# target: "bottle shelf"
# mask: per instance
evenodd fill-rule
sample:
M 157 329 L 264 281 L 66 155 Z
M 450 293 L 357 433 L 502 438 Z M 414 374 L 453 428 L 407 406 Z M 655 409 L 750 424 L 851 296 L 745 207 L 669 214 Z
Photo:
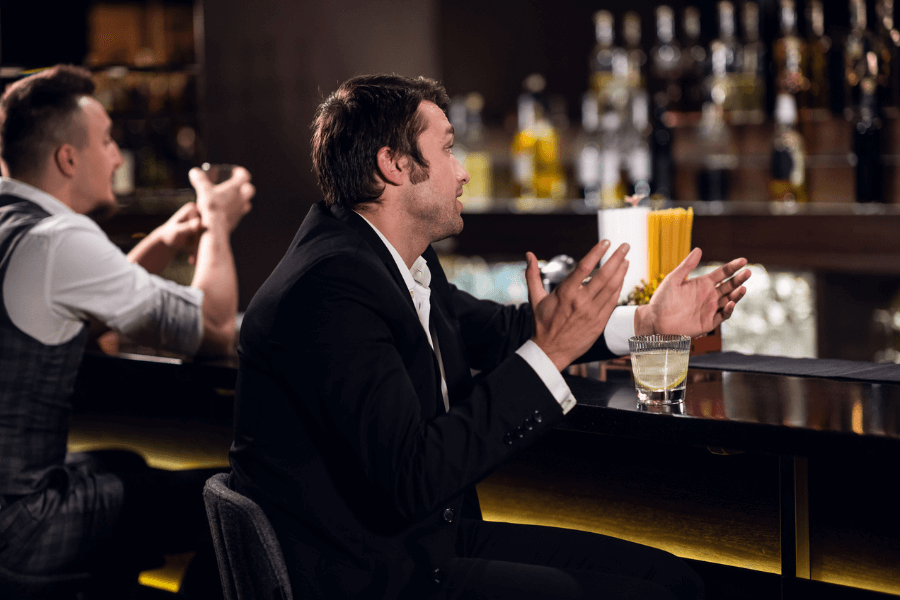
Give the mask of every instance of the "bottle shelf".
M 802 112 L 797 128 L 805 142 L 808 194 L 814 203 L 855 203 L 852 122 L 827 111 Z M 736 168 L 731 171 L 729 201 L 746 202 L 769 201 L 768 183 L 771 164 L 771 146 L 775 128 L 774 123 L 767 121 L 761 123 L 727 123 L 733 143 L 733 157 Z M 674 196 L 679 199 L 700 198 L 697 180 L 705 159 L 700 138 L 700 115 L 696 113 L 672 113 L 670 125 L 674 174 Z M 509 147 L 515 133 L 510 127 L 488 126 L 484 130 L 483 148 L 491 157 L 493 170 L 492 187 L 494 196 L 512 196 L 510 177 L 512 166 Z M 888 204 L 900 203 L 900 113 L 888 112 L 883 121 L 884 145 L 881 159 L 885 169 L 885 199 Z M 582 134 L 580 127 L 572 124 L 560 128 L 560 158 L 568 178 L 570 197 L 575 195 L 575 174 L 579 139 Z
M 678 202 L 677 206 L 694 208 L 692 246 L 703 248 L 703 261 L 726 261 L 739 256 L 767 267 L 846 274 L 900 277 L 900 238 L 896 234 L 900 226 L 900 206 L 837 203 L 796 205 L 791 206 L 754 202 Z M 490 260 L 520 260 L 526 251 L 532 251 L 540 258 L 547 259 L 557 254 L 584 255 L 598 240 L 597 217 L 593 214 L 579 214 L 570 210 L 538 214 L 523 214 L 498 210 L 484 213 L 464 213 L 464 228 L 461 234 L 442 243 L 440 249 L 443 253 L 483 257 Z

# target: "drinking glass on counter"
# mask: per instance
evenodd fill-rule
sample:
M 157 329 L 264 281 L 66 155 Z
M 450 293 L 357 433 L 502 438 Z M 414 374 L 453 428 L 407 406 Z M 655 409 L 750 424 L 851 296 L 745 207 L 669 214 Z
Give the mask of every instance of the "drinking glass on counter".
M 202 164 L 201 168 L 207 175 L 212 183 L 215 184 L 221 183 L 231 177 L 233 171 L 234 165 L 228 164 L 212 164 L 207 162 Z
M 689 362 L 690 336 L 655 334 L 651 335 L 631 337 L 629 341 L 633 375 L 639 402 L 646 404 L 677 404 L 683 402 L 685 396 L 686 378 Z

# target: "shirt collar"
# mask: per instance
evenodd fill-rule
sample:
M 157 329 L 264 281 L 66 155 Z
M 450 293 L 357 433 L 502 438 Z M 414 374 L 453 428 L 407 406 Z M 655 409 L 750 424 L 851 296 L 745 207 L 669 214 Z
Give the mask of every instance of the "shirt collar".
M 25 199 L 38 205 L 51 215 L 67 213 L 73 213 L 72 209 L 54 197 L 39 189 L 29 184 L 10 178 L 4 177 L 0 177 L 0 194 L 8 194 Z
M 409 291 L 413 290 L 417 283 L 425 287 L 429 287 L 431 276 L 430 271 L 427 266 L 427 261 L 421 256 L 417 257 L 412 266 L 412 269 L 408 268 L 396 249 L 379 230 L 378 228 L 359 212 L 354 211 L 373 229 L 385 245 L 393 258 Z

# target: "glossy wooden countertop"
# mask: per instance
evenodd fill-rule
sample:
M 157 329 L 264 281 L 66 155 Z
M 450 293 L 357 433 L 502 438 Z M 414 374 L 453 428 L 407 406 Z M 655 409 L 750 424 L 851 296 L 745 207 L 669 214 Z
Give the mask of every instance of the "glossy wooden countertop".
M 734 449 L 772 454 L 807 456 L 855 453 L 900 455 L 900 385 L 806 377 L 691 369 L 688 376 L 685 403 L 675 407 L 645 407 L 638 404 L 629 371 L 612 371 L 605 382 L 570 376 L 566 379 L 579 403 L 559 427 L 563 429 L 717 448 Z
M 560 425 L 559 429 L 690 445 L 784 455 L 807 456 L 859 453 L 900 456 L 900 385 L 819 378 L 696 369 L 689 370 L 685 403 L 673 409 L 639 406 L 629 370 L 608 370 L 606 382 L 577 376 L 565 376 L 579 403 Z M 78 395 L 83 398 L 113 394 L 114 389 L 131 389 L 134 397 L 148 397 L 180 407 L 183 397 L 207 397 L 205 403 L 224 420 L 229 415 L 238 366 L 236 357 L 211 361 L 184 362 L 173 359 L 124 354 L 115 356 L 87 353 L 78 382 Z

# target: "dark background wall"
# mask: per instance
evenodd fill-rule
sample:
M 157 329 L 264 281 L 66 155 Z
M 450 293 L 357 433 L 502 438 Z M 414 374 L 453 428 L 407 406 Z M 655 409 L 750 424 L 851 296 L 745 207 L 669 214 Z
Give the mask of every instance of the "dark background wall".
M 272 0 L 250 3 L 239 0 L 208 0 L 203 2 L 205 86 L 200 95 L 209 160 L 244 164 L 251 172 L 258 190 L 253 210 L 233 236 L 240 281 L 243 308 L 284 253 L 311 204 L 322 199 L 311 170 L 309 153 L 310 125 L 317 105 L 343 81 L 354 75 L 373 72 L 392 72 L 440 78 L 436 37 L 438 0 L 399 0 L 377 4 L 360 0 L 337 0 L 329 2 L 293 2 Z

